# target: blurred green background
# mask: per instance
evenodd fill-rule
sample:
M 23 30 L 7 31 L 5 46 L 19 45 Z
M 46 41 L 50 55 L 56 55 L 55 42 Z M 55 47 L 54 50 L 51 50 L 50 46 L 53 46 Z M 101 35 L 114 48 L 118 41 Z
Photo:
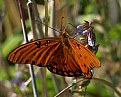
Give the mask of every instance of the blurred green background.
M 56 29 L 60 29 L 61 22 L 61 17 L 64 16 L 64 24 L 70 23 L 76 26 L 79 24 L 84 23 L 84 20 L 91 22 L 93 22 L 94 30 L 96 37 L 96 43 L 100 45 L 98 51 L 97 56 L 101 62 L 101 67 L 95 69 L 94 77 L 102 79 L 112 83 L 113 86 L 121 93 L 121 0 L 54 0 L 48 0 L 48 25 Z M 30 77 L 29 71 L 27 66 L 20 65 L 16 64 L 16 65 L 12 63 L 7 60 L 8 54 L 16 47 L 23 43 L 23 39 L 22 30 L 20 17 L 19 12 L 18 4 L 17 0 L 0 0 L 0 97 L 33 97 L 31 82 L 25 86 L 24 84 Z M 46 83 L 42 83 L 43 77 L 39 71 L 36 75 L 37 89 L 38 89 L 39 97 L 52 97 L 69 84 L 73 82 L 72 79 L 66 79 L 62 77 L 54 75 L 47 71 L 46 79 Z M 113 89 L 112 89 L 105 84 L 95 80 L 91 80 L 90 84 L 87 87 L 86 93 L 86 97 L 118 97 Z M 42 21 L 42 22 L 46 22 L 45 13 L 45 1 L 41 0 L 33 0 L 35 8 L 37 8 L 35 15 L 35 19 L 37 19 L 37 13 Z M 28 36 L 31 40 L 32 35 L 30 23 L 28 13 L 27 0 L 22 0 L 23 6 L 24 15 L 27 28 Z M 43 25 L 36 25 L 36 31 L 41 35 L 37 38 L 43 38 L 42 30 L 44 29 Z M 61 97 L 81 97 L 81 92 L 76 94 L 71 92 L 69 96 L 65 93 Z M 48 36 L 53 36 L 59 34 L 54 32 L 49 27 Z M 69 32 L 73 37 L 75 29 L 69 25 L 68 29 Z M 37 72 L 37 67 L 35 67 L 35 72 Z M 43 88 L 45 88 L 46 92 L 43 91 Z M 51 24 L 55 23 L 56 25 Z

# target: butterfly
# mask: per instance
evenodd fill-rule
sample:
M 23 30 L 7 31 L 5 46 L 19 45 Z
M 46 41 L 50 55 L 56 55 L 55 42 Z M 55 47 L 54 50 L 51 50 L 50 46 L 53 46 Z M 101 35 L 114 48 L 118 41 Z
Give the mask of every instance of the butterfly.
M 84 46 L 79 42 L 70 36 L 67 32 L 63 31 L 60 31 L 60 36 L 58 37 L 53 37 L 41 39 L 35 40 L 31 42 L 26 43 L 21 45 L 15 49 L 9 54 L 8 59 L 9 60 L 14 63 L 23 64 L 30 64 L 35 65 L 41 67 L 47 67 L 48 70 L 53 73 L 64 76 L 73 77 L 83 76 L 85 78 L 92 78 L 93 74 L 92 72 L 93 68 L 98 67 L 100 67 L 100 62 L 96 56 L 87 48 Z

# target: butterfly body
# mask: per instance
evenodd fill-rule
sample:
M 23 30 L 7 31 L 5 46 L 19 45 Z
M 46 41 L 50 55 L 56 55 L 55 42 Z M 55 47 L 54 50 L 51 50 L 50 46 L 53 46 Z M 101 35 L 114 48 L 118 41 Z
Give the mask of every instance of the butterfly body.
M 18 47 L 9 54 L 8 60 L 12 61 L 13 63 L 26 64 L 31 64 L 42 67 L 47 67 L 49 71 L 50 71 L 57 74 L 70 77 L 75 76 L 83 76 L 86 78 L 90 78 L 92 77 L 92 73 L 91 70 L 95 67 L 100 67 L 100 62 L 92 52 L 85 47 L 80 43 L 74 39 L 70 37 L 67 33 L 63 33 L 60 35 L 61 36 L 56 38 L 54 37 L 43 39 L 35 40 L 35 41 L 24 44 Z

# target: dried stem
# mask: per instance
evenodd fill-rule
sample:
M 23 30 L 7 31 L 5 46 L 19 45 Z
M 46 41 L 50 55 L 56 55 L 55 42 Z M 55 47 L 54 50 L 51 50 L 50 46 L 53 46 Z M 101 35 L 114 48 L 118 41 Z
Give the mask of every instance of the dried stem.
M 81 79 L 79 80 L 75 83 L 72 83 L 72 84 L 68 86 L 64 89 L 61 91 L 56 95 L 53 97 L 58 97 L 63 93 L 68 90 L 75 85 L 80 82 L 80 86 L 83 85 L 84 82 L 90 79 L 84 79 L 86 80 Z
M 58 31 L 56 32 L 61 32 L 54 29 L 56 25 L 56 18 L 55 20 L 56 16 L 56 11 L 55 0 L 54 0 L 52 1 L 51 2 L 51 6 L 49 7 L 51 7 L 50 20 L 50 25 L 49 29 L 50 27 L 52 28 L 48 31 L 53 32 L 51 33 L 55 36 L 53 37 L 56 37 L 56 33 L 54 32 Z M 57 76 L 56 75 L 52 73 L 51 76 L 52 74 L 53 85 L 54 83 L 55 92 L 58 93 L 59 91 L 59 87 L 60 87 L 57 80 Z
M 27 4 L 29 17 L 30 20 L 31 30 L 33 34 L 34 39 L 38 39 L 38 37 L 35 26 L 35 17 L 34 13 L 33 9 L 34 11 L 33 6 L 33 2 L 29 0 Z
M 38 37 L 43 38 L 44 36 L 44 35 L 42 27 L 42 23 L 40 23 L 42 22 L 39 16 L 39 11 L 38 13 L 37 6 L 35 0 L 31 0 L 33 1 L 34 12 L 35 16 L 35 20 L 37 20 L 41 22 L 39 23 L 37 21 L 36 25 L 38 32 L 40 36 Z
M 45 4 L 45 24 L 48 25 L 48 0 L 44 0 Z M 45 37 L 48 37 L 48 28 L 49 27 L 45 26 Z
M 51 1 L 52 3 L 51 7 L 50 20 L 50 27 L 55 28 L 56 24 L 56 11 L 55 0 Z M 56 35 L 55 30 L 51 29 L 50 32 L 52 32 L 55 37 Z
M 25 42 L 27 43 L 28 41 L 27 33 L 26 28 L 25 22 L 24 15 L 22 8 L 22 1 L 20 0 L 18 0 L 19 8 L 20 13 L 21 21 L 23 32 Z M 29 64 L 29 68 L 32 80 L 32 84 L 34 95 L 34 97 L 38 97 L 36 85 L 34 72 L 33 65 Z
M 51 73 L 54 86 L 56 94 L 57 93 L 59 92 L 59 87 L 61 86 L 58 85 L 58 81 L 56 75 L 52 73 Z
M 40 72 L 41 72 L 42 78 L 42 97 L 48 97 L 47 88 L 46 84 L 47 86 L 46 81 L 46 68 L 42 68 Z M 43 1 L 45 2 L 45 24 L 48 25 L 48 1 L 47 0 Z M 48 28 L 49 27 L 45 26 L 45 37 L 48 37 Z

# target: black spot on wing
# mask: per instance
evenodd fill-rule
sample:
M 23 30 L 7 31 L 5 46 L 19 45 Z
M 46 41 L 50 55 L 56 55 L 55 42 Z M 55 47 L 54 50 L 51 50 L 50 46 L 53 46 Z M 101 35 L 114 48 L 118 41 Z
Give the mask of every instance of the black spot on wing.
M 36 42 L 35 43 L 38 49 L 39 47 L 40 49 L 41 44 L 42 43 L 38 41 Z
M 86 64 L 84 64 L 84 67 L 86 67 Z
M 80 46 L 81 45 L 77 43 L 78 48 L 81 49 Z

